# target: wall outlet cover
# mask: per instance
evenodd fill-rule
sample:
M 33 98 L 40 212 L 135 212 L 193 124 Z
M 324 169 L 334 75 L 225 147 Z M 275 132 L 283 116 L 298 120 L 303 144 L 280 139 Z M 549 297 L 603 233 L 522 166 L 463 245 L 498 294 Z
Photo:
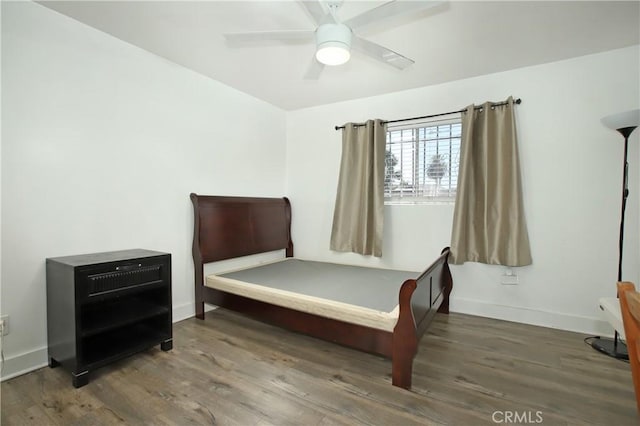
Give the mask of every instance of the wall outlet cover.
M 2 331 L 2 335 L 5 336 L 9 334 L 9 315 L 2 315 L 4 316 L 0 316 L 0 321 L 4 322 L 3 323 Z
M 518 275 L 514 274 L 510 275 L 505 274 L 501 276 L 501 284 L 504 285 L 517 285 L 518 283 Z

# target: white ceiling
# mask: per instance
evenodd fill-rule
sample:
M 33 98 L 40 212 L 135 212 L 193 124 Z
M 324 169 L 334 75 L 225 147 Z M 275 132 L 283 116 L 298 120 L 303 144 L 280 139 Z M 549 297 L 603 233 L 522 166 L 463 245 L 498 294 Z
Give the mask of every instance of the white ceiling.
M 264 1 L 43 1 L 43 5 L 167 59 L 287 110 L 370 96 L 424 86 L 640 44 L 640 1 L 469 1 L 452 1 L 410 16 L 392 18 L 366 28 L 360 35 L 415 60 L 415 64 L 403 71 L 357 54 L 345 65 L 325 68 L 319 80 L 304 80 L 304 75 L 314 55 L 313 43 L 291 43 L 284 45 L 264 41 L 258 46 L 230 47 L 224 40 L 223 33 L 268 30 L 314 30 L 314 23 L 304 8 L 296 1 Z M 385 1 L 346 1 L 338 13 L 345 20 Z

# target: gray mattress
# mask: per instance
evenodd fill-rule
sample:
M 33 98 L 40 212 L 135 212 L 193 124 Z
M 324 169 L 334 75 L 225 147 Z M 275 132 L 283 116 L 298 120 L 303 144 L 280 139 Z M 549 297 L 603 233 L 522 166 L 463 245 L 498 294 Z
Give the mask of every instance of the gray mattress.
M 222 277 L 277 289 L 363 307 L 383 312 L 390 312 L 397 306 L 400 286 L 407 279 L 419 277 L 419 272 L 402 271 L 334 264 L 296 259 L 289 259 L 285 261 L 263 265 L 234 272 L 218 275 Z

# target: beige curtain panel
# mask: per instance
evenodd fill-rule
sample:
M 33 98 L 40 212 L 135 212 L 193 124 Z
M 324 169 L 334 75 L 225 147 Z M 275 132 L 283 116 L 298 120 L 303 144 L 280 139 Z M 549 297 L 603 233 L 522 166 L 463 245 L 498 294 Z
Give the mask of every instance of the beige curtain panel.
M 384 180 L 386 132 L 386 123 L 377 119 L 367 121 L 365 125 L 346 124 L 343 130 L 342 155 L 330 245 L 331 250 L 342 252 L 351 252 L 382 257 L 383 214 L 384 206 Z
M 471 104 L 463 114 L 462 127 L 461 155 L 453 223 L 451 249 L 451 263 L 460 264 L 468 261 L 509 266 L 519 266 L 530 265 L 532 261 L 523 205 L 521 186 L 521 177 L 517 144 L 513 99 L 510 97 L 504 105 L 493 105 L 487 102 L 479 110 Z

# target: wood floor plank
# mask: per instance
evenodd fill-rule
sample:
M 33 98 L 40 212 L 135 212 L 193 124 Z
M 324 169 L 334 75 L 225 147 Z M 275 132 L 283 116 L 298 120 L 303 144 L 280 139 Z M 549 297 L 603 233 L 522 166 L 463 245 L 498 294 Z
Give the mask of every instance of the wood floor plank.
M 89 384 L 79 389 L 72 388 L 69 372 L 46 368 L 1 383 L 1 425 L 204 425 L 312 425 L 323 426 L 364 424 L 371 425 L 495 425 L 507 411 L 534 420 L 538 412 L 545 425 L 638 425 L 629 364 L 603 356 L 584 344 L 581 334 L 458 314 L 439 315 L 422 341 L 415 361 L 412 392 L 390 386 L 391 362 L 387 359 L 290 332 L 221 309 L 207 314 L 205 321 L 190 319 L 174 324 L 174 349 L 167 353 L 155 348 L 91 373 Z

